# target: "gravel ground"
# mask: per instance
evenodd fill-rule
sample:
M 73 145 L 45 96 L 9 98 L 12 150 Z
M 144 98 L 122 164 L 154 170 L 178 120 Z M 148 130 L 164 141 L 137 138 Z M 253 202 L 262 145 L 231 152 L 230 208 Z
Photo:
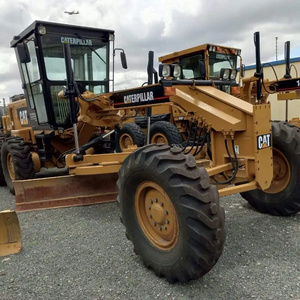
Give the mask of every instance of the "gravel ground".
M 300 215 L 289 217 L 274 217 L 261 214 L 252 209 L 239 195 L 221 199 L 226 211 L 227 240 L 223 254 L 213 270 L 201 279 L 185 284 L 168 284 L 164 279 L 160 279 L 144 267 L 140 259 L 133 252 L 131 243 L 125 238 L 124 229 L 119 220 L 116 203 L 89 206 L 18 213 L 23 237 L 23 248 L 21 253 L 0 258 L 0 299 L 144 299 L 284 299 L 300 299 Z M 14 209 L 14 198 L 5 187 L 0 187 L 0 210 Z

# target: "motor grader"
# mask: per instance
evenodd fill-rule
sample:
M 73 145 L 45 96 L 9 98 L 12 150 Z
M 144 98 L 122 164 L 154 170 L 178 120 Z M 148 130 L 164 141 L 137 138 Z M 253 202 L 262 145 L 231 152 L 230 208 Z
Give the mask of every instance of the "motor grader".
M 11 45 L 15 50 L 25 96 L 17 95 L 11 98 L 13 102 L 7 105 L 7 115 L 2 116 L 2 132 L 0 132 L 0 185 L 7 185 L 11 192 L 15 193 L 12 180 L 31 179 L 43 168 L 65 168 L 64 155 L 75 148 L 74 133 L 70 119 L 70 111 L 69 104 L 58 97 L 58 92 L 63 90 L 65 84 L 64 59 L 62 44 L 66 41 L 72 44 L 73 55 L 72 62 L 75 72 L 75 76 L 79 89 L 84 86 L 85 90 L 101 93 L 113 90 L 114 82 L 114 58 L 117 50 L 121 50 L 122 67 L 127 68 L 126 61 L 123 49 L 114 47 L 114 31 L 46 22 L 35 21 L 19 35 L 13 38 Z M 18 252 L 21 250 L 21 234 L 17 214 L 13 211 L 2 211 L 0 215 L 0 256 Z M 76 127 L 76 133 L 80 143 L 84 144 L 101 133 L 102 128 L 79 122 Z M 103 143 L 92 151 L 100 153 L 107 152 L 107 143 Z M 78 199 L 68 199 L 66 206 L 74 204 Z M 114 118 L 114 111 L 108 117 Z M 55 201 L 51 201 L 50 207 L 54 205 Z M 113 146 L 113 138 L 109 143 Z M 19 51 L 20 47 L 26 51 Z
M 214 87 L 220 84 L 219 80 L 193 79 L 180 79 L 180 65 L 161 65 L 158 80 L 154 77 L 153 55 L 149 55 L 148 70 L 148 84 L 141 87 L 98 95 L 88 90 L 88 82 L 79 87 L 75 74 L 77 66 L 72 58 L 77 52 L 77 47 L 64 41 L 61 46 L 64 54 L 64 64 L 57 66 L 66 80 L 59 83 L 63 92 L 52 89 L 57 98 L 68 103 L 70 126 L 73 130 L 75 149 L 65 154 L 65 160 L 69 175 L 56 177 L 14 181 L 17 210 L 25 210 L 95 203 L 117 200 L 120 211 L 120 218 L 126 229 L 126 236 L 132 241 L 135 252 L 141 257 L 145 265 L 154 270 L 156 275 L 165 277 L 170 282 L 184 282 L 201 277 L 213 268 L 223 250 L 225 239 L 225 213 L 219 202 L 219 197 L 240 193 L 254 206 L 263 212 L 278 215 L 296 214 L 300 209 L 299 189 L 300 177 L 298 170 L 300 153 L 299 129 L 282 122 L 271 123 L 270 104 L 262 103 L 261 78 L 258 74 L 256 85 L 257 95 L 255 103 L 249 103 Z M 195 143 L 191 145 L 181 145 L 151 144 L 119 153 L 113 149 L 108 153 L 98 154 L 90 150 L 103 146 L 128 119 L 135 116 L 135 112 L 158 106 L 164 103 L 178 106 L 187 113 Z M 35 35 L 46 35 L 49 24 L 45 23 L 31 36 L 25 35 L 15 41 L 20 69 L 27 70 L 42 45 L 33 46 L 33 52 L 28 51 L 28 41 L 36 42 Z M 99 135 L 84 143 L 78 141 L 78 122 L 103 129 Z M 58 109 L 54 100 L 36 92 L 40 100 L 37 112 L 47 112 L 41 116 L 49 116 Z M 43 81 L 33 82 L 39 86 L 38 92 L 52 85 L 44 82 L 52 68 L 43 68 L 43 60 L 37 60 L 38 69 L 44 72 Z M 56 123 L 49 124 L 49 117 L 42 125 L 51 125 L 47 135 L 53 135 L 62 128 Z M 35 86 L 29 76 L 25 91 Z M 28 158 L 32 158 L 31 151 L 24 161 Z M 38 124 L 42 121 L 37 117 Z
M 210 44 L 204 44 L 202 45 L 178 51 L 159 57 L 159 62 L 163 64 L 179 64 L 182 69 L 180 73 L 182 79 L 197 79 L 210 80 L 214 81 L 214 87 L 231 94 L 236 95 L 240 93 L 239 87 L 241 80 L 241 75 L 236 81 L 238 65 L 242 66 L 241 50 L 236 48 Z M 149 142 L 154 143 L 180 144 L 184 143 L 191 144 L 190 140 L 194 135 L 193 133 L 191 138 L 191 129 L 189 126 L 189 116 L 186 111 L 176 104 L 165 103 L 151 109 L 151 115 L 145 110 L 136 111 L 136 117 L 129 119 L 123 125 L 118 135 L 119 147 L 120 152 L 134 144 L 140 146 L 144 145 L 146 140 L 145 136 L 149 136 Z M 150 127 L 147 125 L 150 120 Z M 149 132 L 146 131 L 149 127 Z

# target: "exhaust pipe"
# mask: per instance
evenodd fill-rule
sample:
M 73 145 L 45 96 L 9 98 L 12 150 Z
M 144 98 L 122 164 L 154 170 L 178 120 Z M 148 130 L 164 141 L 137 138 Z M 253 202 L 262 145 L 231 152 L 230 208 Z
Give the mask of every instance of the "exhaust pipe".
M 16 212 L 11 210 L 7 210 L 5 211 L 1 211 L 0 214 L 0 256 L 5 256 L 11 254 L 17 253 L 21 251 L 21 232 L 18 218 Z
M 259 32 L 255 32 L 254 35 L 255 52 L 256 56 L 256 71 L 254 75 L 254 76 L 258 78 L 257 83 L 257 99 L 259 104 L 261 103 L 262 95 L 262 85 L 263 75 L 261 67 L 260 48 L 260 36 Z
M 290 41 L 286 41 L 288 42 L 285 42 L 284 51 L 285 60 L 286 68 L 286 72 L 284 76 L 285 79 L 289 79 L 291 78 L 290 71 Z
M 284 76 L 285 79 L 289 79 L 291 78 L 290 71 L 290 41 L 286 41 L 284 47 L 284 53 L 286 68 L 286 72 Z M 287 123 L 288 121 L 288 100 L 286 100 L 285 120 Z

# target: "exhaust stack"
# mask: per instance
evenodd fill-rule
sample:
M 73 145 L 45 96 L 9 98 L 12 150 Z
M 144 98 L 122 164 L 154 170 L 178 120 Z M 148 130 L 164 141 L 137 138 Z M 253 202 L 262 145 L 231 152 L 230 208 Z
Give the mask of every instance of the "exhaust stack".
M 291 78 L 290 71 L 290 41 L 286 41 L 288 42 L 285 42 L 284 52 L 286 68 L 286 74 L 284 76 L 285 79 L 289 79 Z
M 258 78 L 257 83 L 257 99 L 259 104 L 261 103 L 262 95 L 261 90 L 262 92 L 262 87 L 263 73 L 261 67 L 260 48 L 260 36 L 259 32 L 255 32 L 254 35 L 255 52 L 256 56 L 256 71 L 254 75 L 254 76 Z

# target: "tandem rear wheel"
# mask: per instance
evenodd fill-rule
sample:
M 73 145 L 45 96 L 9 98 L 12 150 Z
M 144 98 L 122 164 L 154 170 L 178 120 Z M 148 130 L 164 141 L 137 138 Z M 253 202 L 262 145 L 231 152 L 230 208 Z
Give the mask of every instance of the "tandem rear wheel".
M 300 166 L 300 129 L 293 125 L 283 122 L 272 122 L 272 132 L 273 138 L 272 142 L 273 152 L 273 166 L 274 170 L 273 179 L 270 188 L 264 191 L 258 189 L 256 190 L 241 193 L 241 196 L 248 201 L 248 203 L 262 213 L 268 213 L 273 215 L 284 216 L 295 214 L 300 211 L 300 174 L 299 170 Z
M 145 142 L 145 135 L 141 127 L 138 125 L 134 123 L 128 123 L 123 125 L 121 129 L 119 131 L 117 137 L 117 146 L 116 148 L 117 152 L 122 152 L 131 146 L 135 145 L 139 147 L 143 146 Z
M 183 139 L 180 132 L 176 126 L 176 125 L 166 121 L 158 121 L 154 123 L 153 123 L 150 128 L 150 143 L 159 144 L 157 143 L 162 143 L 170 145 L 178 145 L 183 143 Z

